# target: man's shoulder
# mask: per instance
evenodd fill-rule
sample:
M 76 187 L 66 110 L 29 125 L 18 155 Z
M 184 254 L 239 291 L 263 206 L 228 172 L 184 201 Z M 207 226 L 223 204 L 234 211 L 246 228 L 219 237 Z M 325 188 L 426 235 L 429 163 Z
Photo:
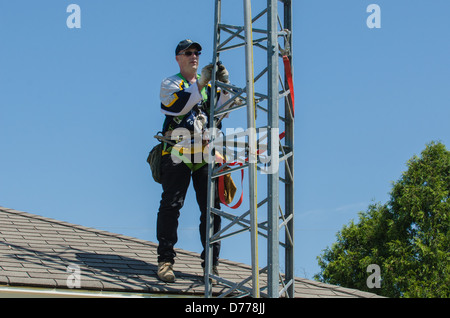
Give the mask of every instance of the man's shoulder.
M 163 79 L 162 84 L 163 85 L 174 85 L 178 86 L 183 80 L 179 75 L 180 74 L 176 74 L 172 75 Z

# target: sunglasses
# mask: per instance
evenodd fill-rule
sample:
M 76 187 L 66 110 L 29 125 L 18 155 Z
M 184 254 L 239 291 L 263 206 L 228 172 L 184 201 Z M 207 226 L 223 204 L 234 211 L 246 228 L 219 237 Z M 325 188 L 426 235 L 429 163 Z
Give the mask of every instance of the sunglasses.
M 197 51 L 188 51 L 186 52 L 181 53 L 177 54 L 180 55 L 191 56 L 193 54 L 197 56 L 200 56 L 201 54 L 201 52 Z

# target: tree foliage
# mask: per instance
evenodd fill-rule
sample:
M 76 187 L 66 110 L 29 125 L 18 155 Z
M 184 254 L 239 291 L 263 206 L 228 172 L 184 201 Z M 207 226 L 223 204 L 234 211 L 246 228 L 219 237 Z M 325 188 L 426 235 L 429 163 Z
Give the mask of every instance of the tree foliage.
M 420 157 L 415 156 L 408 161 L 406 170 L 398 181 L 393 184 L 389 202 L 385 204 L 374 204 L 369 206 L 366 212 L 360 212 L 358 223 L 352 221 L 337 233 L 337 240 L 331 247 L 327 247 L 317 259 L 322 270 L 314 277 L 319 281 L 372 292 L 389 297 L 450 297 L 450 153 L 441 142 L 432 142 L 426 146 Z M 371 264 L 376 264 L 380 267 L 381 281 L 381 288 L 369 289 L 366 282 L 369 275 L 366 268 Z

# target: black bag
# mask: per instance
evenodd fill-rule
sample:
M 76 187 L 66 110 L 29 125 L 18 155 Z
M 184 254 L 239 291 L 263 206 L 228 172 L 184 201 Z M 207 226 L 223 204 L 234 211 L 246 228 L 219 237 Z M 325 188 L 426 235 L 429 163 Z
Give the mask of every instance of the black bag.
M 150 166 L 150 167 L 152 174 L 153 179 L 158 183 L 161 183 L 160 172 L 161 161 L 162 155 L 163 144 L 164 143 L 160 142 L 151 150 L 147 158 L 147 161 Z

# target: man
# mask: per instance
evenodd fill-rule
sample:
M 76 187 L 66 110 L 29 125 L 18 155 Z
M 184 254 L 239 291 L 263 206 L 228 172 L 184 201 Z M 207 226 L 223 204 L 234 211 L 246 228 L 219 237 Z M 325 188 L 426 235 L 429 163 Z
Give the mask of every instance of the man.
M 164 282 L 173 282 L 175 278 L 173 267 L 175 255 L 174 246 L 178 239 L 177 235 L 178 219 L 191 178 L 195 189 L 197 202 L 201 212 L 199 229 L 203 250 L 201 255 L 203 268 L 205 255 L 207 202 L 208 174 L 208 165 L 204 162 L 196 162 L 192 163 L 187 160 L 176 160 L 178 156 L 184 156 L 168 144 L 164 144 L 161 163 L 161 180 L 163 191 L 157 218 L 158 260 L 158 277 Z M 176 138 L 170 134 L 176 129 L 184 128 L 193 133 L 198 133 L 205 129 L 209 128 L 210 87 L 208 83 L 212 77 L 213 65 L 208 65 L 203 68 L 200 75 L 197 74 L 202 46 L 190 40 L 183 40 L 176 46 L 175 57 L 181 72 L 162 80 L 160 95 L 161 103 L 161 112 L 166 116 L 163 126 L 163 136 Z M 218 274 L 217 270 L 220 248 L 220 243 L 213 243 L 213 273 Z M 221 65 L 217 74 L 218 81 L 228 82 L 228 71 Z M 230 97 L 224 92 L 218 92 L 218 105 L 223 104 Z M 219 216 L 214 215 L 214 232 L 220 231 L 221 221 Z M 215 206 L 220 209 L 220 204 L 216 201 Z

